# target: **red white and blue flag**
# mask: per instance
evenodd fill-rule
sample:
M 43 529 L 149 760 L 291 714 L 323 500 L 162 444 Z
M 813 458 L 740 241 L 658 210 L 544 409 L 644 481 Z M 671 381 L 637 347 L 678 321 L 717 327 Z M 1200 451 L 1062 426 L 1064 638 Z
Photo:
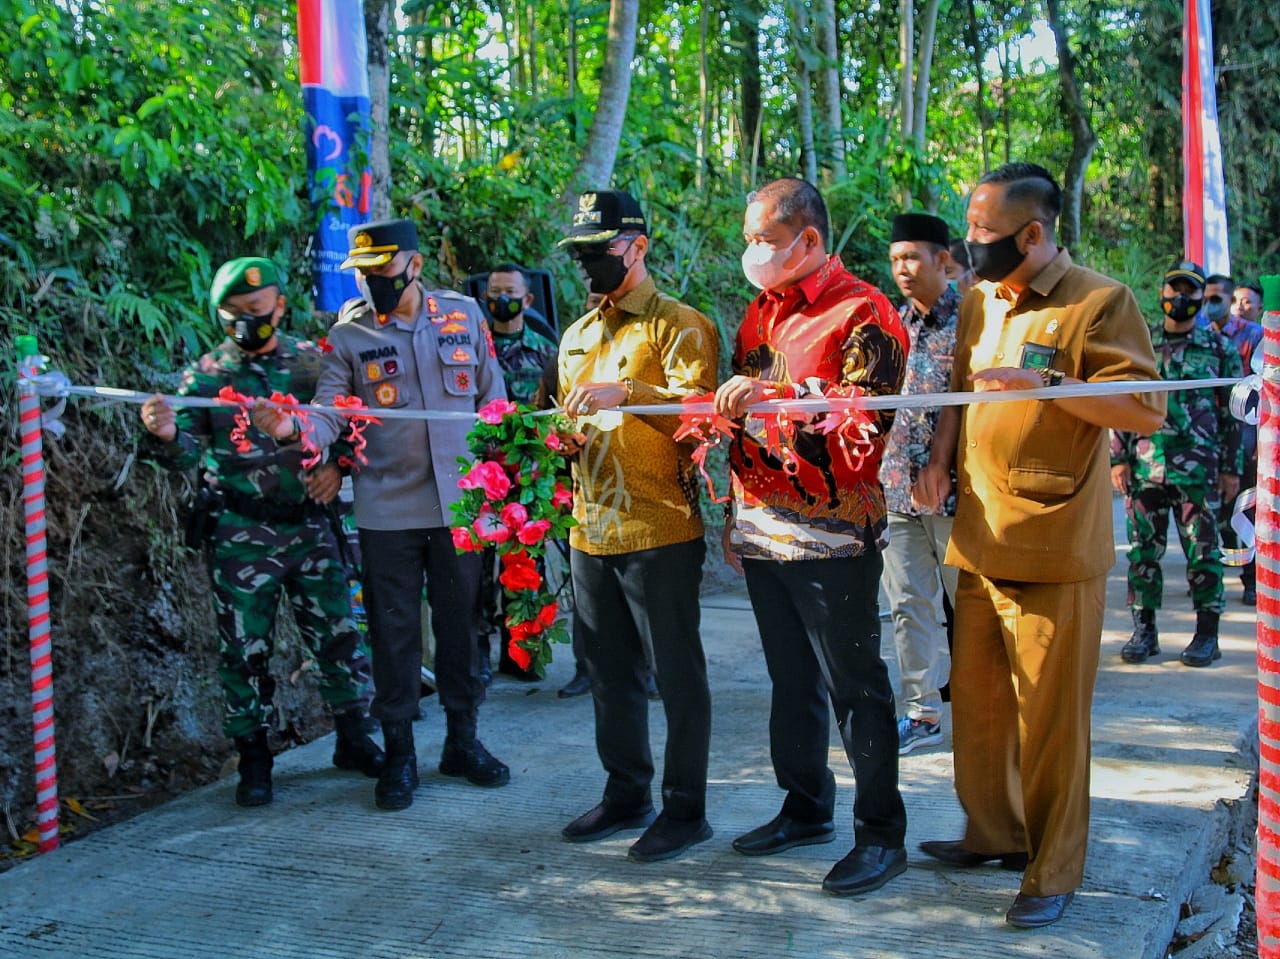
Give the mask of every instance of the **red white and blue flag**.
M 358 295 L 353 274 L 340 272 L 337 267 L 347 257 L 347 227 L 368 221 L 371 181 L 368 168 L 352 169 L 352 163 L 365 156 L 370 126 L 370 110 L 363 0 L 298 0 L 299 70 L 306 116 L 305 127 L 309 185 L 312 204 L 320 218 L 312 249 L 315 310 L 336 312 L 345 300 Z
M 1184 185 L 1183 196 L 1185 257 L 1205 266 L 1209 273 L 1230 274 L 1230 265 L 1223 167 L 1216 94 L 1210 0 L 1184 0 L 1185 13 L 1184 26 L 1183 99 L 1182 104 Z

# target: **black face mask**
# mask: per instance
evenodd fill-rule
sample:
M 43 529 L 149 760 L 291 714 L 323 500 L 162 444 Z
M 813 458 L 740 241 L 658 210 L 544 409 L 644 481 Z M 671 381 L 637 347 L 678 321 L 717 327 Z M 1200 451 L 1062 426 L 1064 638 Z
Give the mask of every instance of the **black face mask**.
M 1201 308 L 1202 300 L 1181 293 L 1171 297 L 1161 297 L 1161 305 L 1166 317 L 1175 324 L 1181 324 L 1193 319 Z
M 630 268 L 624 262 L 626 254 L 634 242 L 634 237 L 619 254 L 609 254 L 607 245 L 592 249 L 579 249 L 575 256 L 581 268 L 588 278 L 590 293 L 608 294 L 620 288 Z
M 239 348 L 247 352 L 255 352 L 265 346 L 276 332 L 272 322 L 274 310 L 262 315 L 257 315 L 250 313 L 239 313 L 229 317 L 224 315 L 224 323 L 228 333 Z
M 486 303 L 490 316 L 497 322 L 508 322 L 516 318 L 523 310 L 523 302 L 521 298 L 514 298 L 503 294 L 496 297 L 488 297 Z
M 404 291 L 412 281 L 408 277 L 408 265 L 397 276 L 387 276 L 372 274 L 363 274 L 363 280 L 368 292 L 368 298 L 375 313 L 382 315 L 391 314 L 399 304 Z
M 993 282 L 1000 282 L 1020 266 L 1026 257 L 1026 253 L 1019 250 L 1017 240 L 1019 233 L 1034 220 L 1030 220 L 1009 235 L 988 243 L 982 243 L 966 240 L 965 245 L 969 256 L 971 269 L 979 278 Z

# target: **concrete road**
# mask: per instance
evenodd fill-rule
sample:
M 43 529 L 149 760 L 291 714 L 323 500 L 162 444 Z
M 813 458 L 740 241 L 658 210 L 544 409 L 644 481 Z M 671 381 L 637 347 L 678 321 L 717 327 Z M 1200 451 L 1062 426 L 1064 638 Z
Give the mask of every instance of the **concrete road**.
M 1179 556 L 1167 560 L 1166 610 L 1159 617 L 1163 655 L 1143 666 L 1124 665 L 1117 655 L 1132 626 L 1124 604 L 1123 561 L 1113 570 L 1095 712 L 1091 843 L 1083 888 L 1063 921 L 1045 930 L 1019 933 L 1002 920 L 1018 886 L 1018 875 L 994 869 L 947 872 L 916 850 L 922 839 L 959 837 L 962 817 L 953 793 L 951 743 L 904 757 L 900 775 L 909 815 L 909 872 L 873 895 L 848 901 L 822 895 L 820 879 L 851 844 L 852 775 L 835 738 L 830 757 L 840 785 L 837 841 L 761 860 L 734 854 L 730 839 L 773 816 L 782 800 L 771 773 L 766 738 L 769 689 L 745 592 L 727 592 L 704 600 L 704 633 L 715 703 L 708 816 L 717 835 L 675 862 L 641 865 L 626 860 L 632 833 L 587 846 L 562 843 L 560 827 L 596 802 L 604 781 L 593 746 L 593 714 L 589 697 L 560 701 L 554 693 L 572 674 L 571 656 L 562 655 L 541 684 L 496 681 L 482 715 L 481 737 L 513 770 L 512 784 L 499 790 L 479 790 L 435 772 L 444 722 L 433 697 L 416 729 L 423 783 L 410 810 L 388 814 L 374 808 L 371 781 L 331 768 L 332 737 L 277 757 L 274 804 L 250 811 L 233 805 L 233 780 L 222 781 L 0 875 L 0 957 L 186 958 L 225 957 L 548 959 L 552 957 L 965 957 L 1163 957 L 1183 900 L 1205 877 L 1221 846 L 1226 815 L 1219 802 L 1246 794 L 1257 749 L 1253 610 L 1240 606 L 1238 581 L 1230 579 L 1222 631 L 1224 658 L 1210 669 L 1185 669 L 1176 658 L 1194 628 Z M 659 757 L 665 732 L 661 705 L 650 713 Z

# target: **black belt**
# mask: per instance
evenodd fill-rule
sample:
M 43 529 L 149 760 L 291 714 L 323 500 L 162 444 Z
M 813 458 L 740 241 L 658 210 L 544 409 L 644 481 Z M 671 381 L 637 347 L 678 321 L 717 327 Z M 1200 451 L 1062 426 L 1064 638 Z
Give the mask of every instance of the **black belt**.
M 258 522 L 266 523 L 299 524 L 305 523 L 312 516 L 319 515 L 320 506 L 309 500 L 298 504 L 285 504 L 266 501 L 231 490 L 227 489 L 222 491 L 223 506 L 229 511 Z

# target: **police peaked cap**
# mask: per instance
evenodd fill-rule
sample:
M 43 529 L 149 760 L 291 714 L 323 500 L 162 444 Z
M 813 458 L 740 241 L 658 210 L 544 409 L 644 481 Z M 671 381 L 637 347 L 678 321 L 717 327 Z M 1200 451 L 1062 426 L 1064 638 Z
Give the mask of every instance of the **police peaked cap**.
M 339 269 L 344 270 L 352 268 L 367 269 L 384 265 L 402 251 L 418 251 L 418 239 L 416 225 L 412 220 L 397 219 L 373 222 L 353 227 L 348 230 L 349 250 L 347 259 L 340 264 Z
M 243 257 L 226 262 L 216 271 L 210 289 L 210 303 L 216 310 L 227 297 L 251 293 L 266 287 L 281 285 L 279 271 L 273 261 L 260 257 Z
M 1179 278 L 1189 280 L 1199 289 L 1203 289 L 1206 284 L 1204 269 L 1198 264 L 1189 260 L 1178 260 L 1164 274 L 1163 283 L 1170 284 L 1174 280 Z
M 923 213 L 903 213 L 895 216 L 892 222 L 890 242 L 927 242 L 946 248 L 950 247 L 950 238 L 948 224 L 938 217 Z
M 647 235 L 647 224 L 638 202 L 628 192 L 611 190 L 585 191 L 579 198 L 569 233 L 557 245 L 600 243 L 610 241 L 622 233 L 631 232 Z

